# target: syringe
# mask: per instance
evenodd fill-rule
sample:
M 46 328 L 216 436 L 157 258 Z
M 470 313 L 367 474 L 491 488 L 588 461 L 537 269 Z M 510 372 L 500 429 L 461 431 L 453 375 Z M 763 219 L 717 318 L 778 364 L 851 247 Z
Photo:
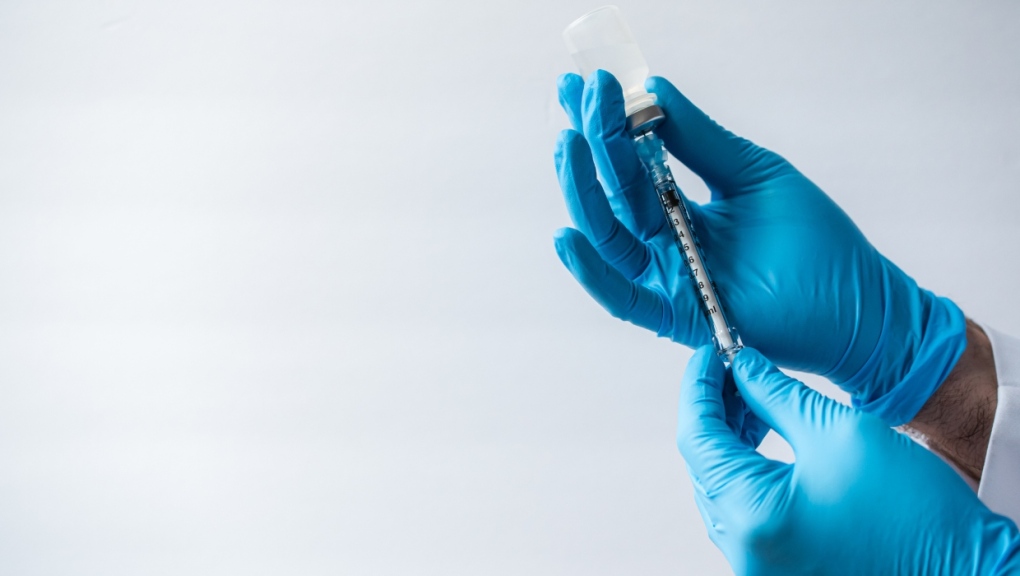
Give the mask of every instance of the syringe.
M 605 6 L 580 17 L 564 31 L 564 39 L 582 73 L 586 75 L 598 69 L 608 70 L 619 80 L 624 92 L 628 132 L 633 139 L 637 153 L 652 181 L 681 257 L 684 261 L 710 329 L 717 353 L 729 362 L 743 346 L 736 329 L 728 323 L 715 284 L 712 280 L 686 204 L 666 163 L 667 153 L 663 144 L 653 130 L 665 120 L 665 112 L 655 104 L 655 96 L 646 92 L 643 85 L 648 73 L 648 67 L 629 28 L 615 6 Z
M 729 325 L 714 282 L 706 265 L 702 247 L 695 233 L 689 211 L 666 162 L 667 154 L 662 141 L 653 133 L 653 128 L 664 120 L 665 116 L 659 106 L 652 106 L 628 117 L 628 126 L 639 123 L 628 130 L 633 137 L 638 155 L 652 180 L 665 216 L 670 225 L 676 245 L 685 264 L 702 306 L 702 310 L 709 323 L 717 353 L 728 361 L 743 347 L 736 329 Z

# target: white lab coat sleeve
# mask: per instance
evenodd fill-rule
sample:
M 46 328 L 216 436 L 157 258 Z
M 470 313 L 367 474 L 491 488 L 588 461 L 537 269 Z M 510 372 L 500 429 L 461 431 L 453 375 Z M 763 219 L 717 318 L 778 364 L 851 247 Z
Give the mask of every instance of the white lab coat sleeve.
M 978 497 L 993 511 L 1008 517 L 1020 525 L 1020 341 L 982 325 L 991 343 L 998 383 L 997 404 L 984 466 L 978 490 Z

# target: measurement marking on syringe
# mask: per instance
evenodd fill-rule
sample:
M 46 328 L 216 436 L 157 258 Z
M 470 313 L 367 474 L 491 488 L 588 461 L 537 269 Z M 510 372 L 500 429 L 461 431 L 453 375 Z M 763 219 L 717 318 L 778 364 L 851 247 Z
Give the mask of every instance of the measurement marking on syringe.
M 708 317 L 718 314 L 717 298 L 712 283 L 707 284 L 702 278 L 703 265 L 698 248 L 699 244 L 694 238 L 688 222 L 689 217 L 685 214 L 676 191 L 671 186 L 660 194 L 660 199 L 668 219 L 671 223 L 678 248 L 680 248 L 690 275 L 697 288 L 702 304 L 702 313 Z

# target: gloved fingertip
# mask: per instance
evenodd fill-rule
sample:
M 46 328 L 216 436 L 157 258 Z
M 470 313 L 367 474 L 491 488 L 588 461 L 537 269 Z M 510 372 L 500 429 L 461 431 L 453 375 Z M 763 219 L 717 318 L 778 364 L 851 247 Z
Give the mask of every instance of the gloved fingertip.
M 570 89 L 583 88 L 584 80 L 577 74 L 572 72 L 568 72 L 559 75 L 556 82 L 558 91 L 561 97 L 569 93 Z
M 671 96 L 676 95 L 682 95 L 679 89 L 667 79 L 661 76 L 651 76 L 645 80 L 645 87 L 647 91 L 659 94 L 667 94 Z
M 732 362 L 732 368 L 735 376 L 745 381 L 749 379 L 760 375 L 768 370 L 771 364 L 760 352 L 752 348 L 746 347 L 737 353 Z
M 718 359 L 718 355 L 716 354 L 713 345 L 703 345 L 696 348 L 695 349 L 693 354 L 689 363 L 699 362 L 700 363 L 708 363 L 712 359 Z
M 560 231 L 562 237 L 556 238 L 556 247 L 558 255 L 561 261 L 579 283 L 591 292 L 594 288 L 597 292 L 592 294 L 597 301 L 609 310 L 611 314 L 617 315 L 617 301 L 620 295 L 615 293 L 607 300 L 605 283 L 607 272 L 606 265 L 583 232 L 572 228 L 567 228 Z
M 612 73 L 603 69 L 598 69 L 590 75 L 588 82 L 593 88 L 600 89 L 609 89 L 616 88 L 622 90 L 618 81 Z
M 568 227 L 564 227 L 556 230 L 553 234 L 554 244 L 558 253 L 565 249 L 568 242 L 568 236 L 574 230 Z
M 563 264 L 573 272 L 577 267 L 577 261 L 576 246 L 579 238 L 584 236 L 579 230 L 567 227 L 563 227 L 555 231 L 553 236 L 555 248 L 558 256 Z
M 611 73 L 600 69 L 592 73 L 586 81 L 581 101 L 582 120 L 585 134 L 596 139 L 623 135 L 625 122 L 623 91 L 619 83 Z
M 554 151 L 554 161 L 555 169 L 562 189 L 564 183 L 564 165 L 566 161 L 562 139 L 558 139 Z
M 622 104 L 623 92 L 621 85 L 612 73 L 602 69 L 598 69 L 590 75 L 585 84 L 582 101 L 582 108 L 587 110 L 591 108 L 593 104 L 604 102 L 612 102 L 619 99 Z
M 559 134 L 557 142 L 558 145 L 566 146 L 568 144 L 573 144 L 579 140 L 584 141 L 583 135 L 579 132 L 573 129 L 567 128 L 569 129 L 563 129 Z
M 579 139 L 583 141 L 584 139 L 580 133 L 572 129 L 564 129 L 559 134 L 556 141 L 554 156 L 557 172 L 561 172 L 568 159 L 570 152 L 570 147 Z
M 562 236 L 559 236 L 560 232 L 558 230 L 554 237 L 554 247 L 558 257 L 562 264 L 569 270 L 571 269 L 570 258 L 568 251 L 569 250 L 563 240 Z
M 557 137 L 555 145 L 555 156 L 557 161 L 557 165 L 559 165 L 562 157 L 564 148 L 567 141 L 569 137 L 569 129 L 565 129 L 560 132 Z
M 712 346 L 706 345 L 695 349 L 693 354 L 689 360 L 685 369 L 683 381 L 690 384 L 699 383 L 703 385 L 712 385 L 721 390 L 725 376 L 725 368 Z

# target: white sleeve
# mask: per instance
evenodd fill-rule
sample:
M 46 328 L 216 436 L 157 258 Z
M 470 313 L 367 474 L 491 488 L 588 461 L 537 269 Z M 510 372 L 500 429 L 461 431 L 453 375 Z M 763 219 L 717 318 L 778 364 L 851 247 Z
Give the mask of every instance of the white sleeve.
M 998 383 L 997 404 L 980 484 L 978 488 L 978 496 L 992 511 L 1007 516 L 1020 525 L 1020 340 L 1003 334 L 982 325 L 991 343 Z

